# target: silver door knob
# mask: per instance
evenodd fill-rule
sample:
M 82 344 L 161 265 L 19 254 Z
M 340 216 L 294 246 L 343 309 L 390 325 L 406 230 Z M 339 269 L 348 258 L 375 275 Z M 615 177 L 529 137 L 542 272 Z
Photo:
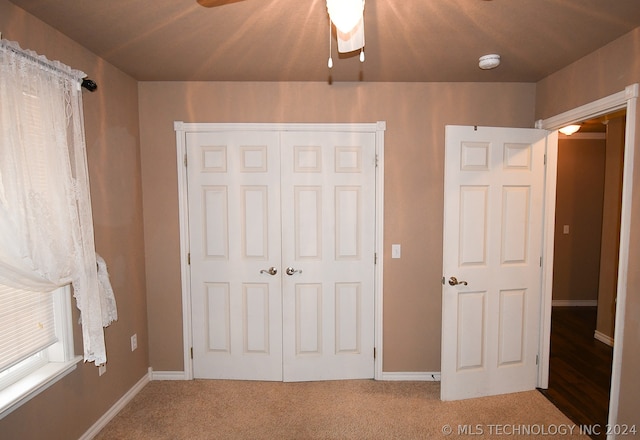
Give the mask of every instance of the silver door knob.
M 460 285 L 467 285 L 469 284 L 465 281 L 458 281 L 457 278 L 452 276 L 453 277 L 450 277 L 449 281 L 448 281 L 451 286 Z
M 277 270 L 275 267 L 271 267 L 267 270 L 263 269 L 264 270 L 260 270 L 260 273 L 266 273 L 272 276 L 276 275 L 277 274 Z
M 291 268 L 293 267 L 287 267 L 285 271 L 287 275 L 289 275 L 290 276 L 295 274 L 296 272 L 301 274 L 302 272 L 302 270 Z

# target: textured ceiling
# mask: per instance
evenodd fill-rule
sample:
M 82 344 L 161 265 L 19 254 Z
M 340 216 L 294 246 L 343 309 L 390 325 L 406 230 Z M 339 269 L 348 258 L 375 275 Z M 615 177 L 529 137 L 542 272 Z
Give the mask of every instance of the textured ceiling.
M 324 0 L 245 0 L 214 8 L 204 8 L 194 0 L 10 0 L 15 4 L 49 24 L 138 80 L 215 81 L 382 81 L 390 82 L 477 81 L 502 81 L 535 82 L 619 37 L 640 25 L 640 0 L 367 0 L 365 7 L 366 62 L 360 64 L 357 54 L 337 55 L 335 35 L 332 36 L 334 67 L 329 71 L 327 64 L 329 49 L 329 24 Z M 490 53 L 500 53 L 503 62 L 496 70 L 484 71 L 478 68 L 478 57 Z

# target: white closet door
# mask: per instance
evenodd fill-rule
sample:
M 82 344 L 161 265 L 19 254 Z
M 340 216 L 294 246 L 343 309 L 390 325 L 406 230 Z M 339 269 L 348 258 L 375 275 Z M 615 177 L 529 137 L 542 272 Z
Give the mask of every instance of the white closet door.
M 193 368 L 195 378 L 282 380 L 282 314 L 280 264 L 281 260 L 280 215 L 280 171 L 279 134 L 275 132 L 202 132 L 187 134 L 189 223 L 190 233 L 192 319 L 193 337 Z
M 374 378 L 374 244 L 375 222 L 375 133 L 316 132 L 283 132 L 281 139 L 282 169 L 282 240 L 284 381 Z
M 193 366 L 195 378 L 299 381 L 374 377 L 374 254 L 375 230 L 375 133 L 321 132 L 274 132 L 231 131 L 187 133 L 189 225 L 190 230 Z

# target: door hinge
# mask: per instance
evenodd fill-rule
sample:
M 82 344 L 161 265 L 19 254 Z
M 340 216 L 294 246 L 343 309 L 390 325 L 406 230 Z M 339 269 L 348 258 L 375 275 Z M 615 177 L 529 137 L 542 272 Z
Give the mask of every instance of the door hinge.
M 193 358 L 193 347 L 191 347 L 190 350 L 190 356 L 192 360 Z
M 542 262 L 543 264 L 543 259 L 541 255 L 540 260 L 540 267 L 544 266 L 543 265 Z
M 377 263 L 377 253 L 374 253 L 374 265 L 378 264 Z
M 187 258 L 187 264 L 190 265 L 190 253 L 188 253 Z
M 539 363 L 539 355 L 536 355 L 536 365 L 540 364 Z
M 545 166 L 547 163 L 547 156 L 548 155 L 544 154 L 544 162 L 543 162 Z
M 375 156 L 375 167 L 377 168 L 378 166 L 379 158 L 377 153 Z
M 187 156 L 185 153 L 184 158 L 184 166 L 187 167 Z
M 375 360 L 377 355 L 376 351 L 376 347 L 374 347 L 373 350 L 373 357 Z

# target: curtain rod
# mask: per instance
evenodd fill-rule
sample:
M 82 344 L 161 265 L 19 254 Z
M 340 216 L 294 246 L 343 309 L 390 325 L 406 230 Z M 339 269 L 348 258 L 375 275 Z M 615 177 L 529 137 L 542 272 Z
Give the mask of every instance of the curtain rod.
M 67 71 L 57 66 L 51 61 L 43 57 L 44 59 L 38 57 L 30 54 L 26 51 L 22 49 L 16 44 L 17 48 L 7 43 L 3 44 L 5 42 L 9 42 L 9 40 L 3 40 L 1 32 L 0 33 L 0 47 L 4 48 L 45 68 L 50 69 L 71 79 L 79 81 L 81 86 L 93 93 L 97 88 L 97 84 L 92 80 L 85 76 L 80 82 L 79 78 Z M 77 70 L 75 71 L 81 73 L 84 75 L 84 73 Z

